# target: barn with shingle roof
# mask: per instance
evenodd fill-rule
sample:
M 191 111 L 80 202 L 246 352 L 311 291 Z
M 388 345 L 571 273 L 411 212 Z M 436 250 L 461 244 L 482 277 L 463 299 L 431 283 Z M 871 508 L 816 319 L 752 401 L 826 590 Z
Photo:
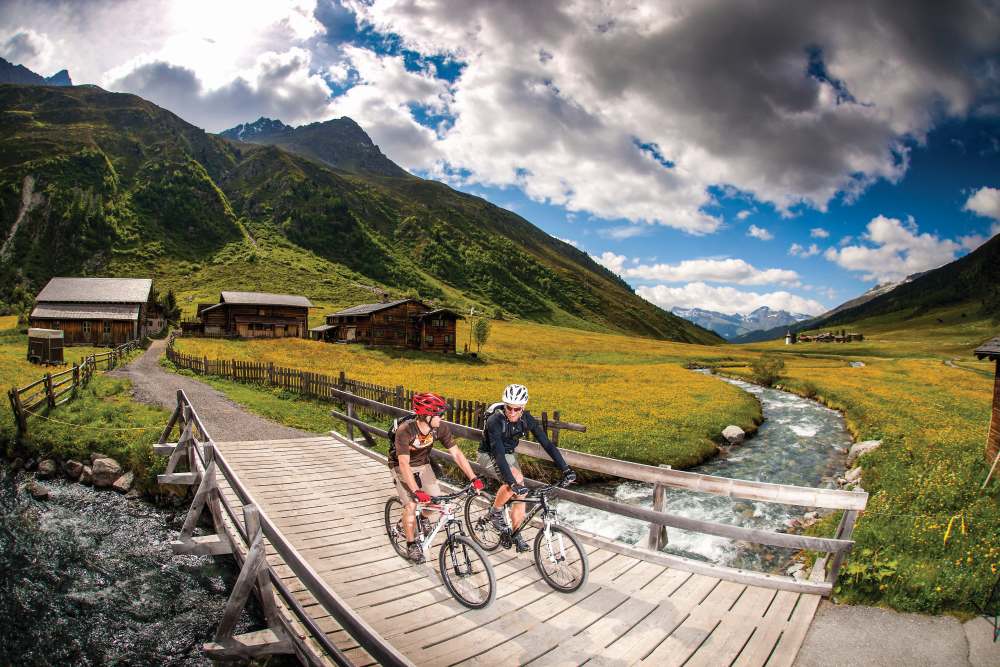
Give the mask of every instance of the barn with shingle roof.
M 979 360 L 987 359 L 995 363 L 995 373 L 991 418 L 988 432 L 986 450 L 986 457 L 989 464 L 995 468 L 1000 457 L 1000 336 L 997 336 L 975 349 L 974 353 Z M 996 473 L 991 467 L 991 475 Z
M 181 322 L 184 333 L 194 335 L 240 337 L 245 338 L 307 338 L 309 308 L 314 307 L 307 297 L 296 295 L 255 292 L 222 291 L 218 303 L 198 304 L 196 320 Z
M 357 305 L 326 316 L 326 324 L 311 330 L 313 337 L 322 340 L 382 346 L 402 347 L 421 350 L 450 353 L 455 351 L 457 320 L 463 318 L 458 313 L 445 308 L 433 309 L 418 299 L 409 298 L 389 302 Z
M 103 278 L 57 277 L 51 279 L 36 298 L 36 304 L 29 318 L 31 327 L 60 330 L 64 332 L 64 344 L 69 345 L 119 345 L 147 334 L 147 319 L 151 306 L 152 280 L 147 278 Z

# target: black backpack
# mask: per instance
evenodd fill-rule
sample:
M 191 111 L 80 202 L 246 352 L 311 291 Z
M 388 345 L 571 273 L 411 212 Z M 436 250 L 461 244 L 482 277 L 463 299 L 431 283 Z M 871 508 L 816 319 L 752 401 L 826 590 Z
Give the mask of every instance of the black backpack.
M 485 452 L 490 451 L 486 429 L 487 422 L 491 417 L 499 412 L 502 412 L 505 404 L 501 401 L 490 405 L 484 409 L 479 425 L 482 433 L 479 450 Z

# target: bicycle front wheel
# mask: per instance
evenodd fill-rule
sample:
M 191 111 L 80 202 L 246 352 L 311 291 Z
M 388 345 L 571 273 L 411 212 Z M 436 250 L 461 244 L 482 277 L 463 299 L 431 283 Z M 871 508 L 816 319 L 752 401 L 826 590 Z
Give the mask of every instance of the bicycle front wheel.
M 466 526 L 474 541 L 487 552 L 494 552 L 501 545 L 500 534 L 489 519 L 489 514 L 492 507 L 491 499 L 484 494 L 480 496 L 469 496 L 466 501 L 464 511 Z
M 398 497 L 391 497 L 386 503 L 384 512 L 385 524 L 385 528 L 391 544 L 398 555 L 404 558 L 408 558 L 407 549 L 407 542 L 402 523 L 403 511 L 402 504 Z
M 443 581 L 452 596 L 460 603 L 468 608 L 479 609 L 487 607 L 495 599 L 496 585 L 495 575 L 485 552 L 474 541 L 463 535 L 454 534 L 443 544 L 439 553 L 439 565 Z
M 575 535 L 561 526 L 553 525 L 547 529 L 540 530 L 535 537 L 533 552 L 536 566 L 543 579 L 555 590 L 564 593 L 571 593 L 579 589 L 586 581 L 589 571 L 589 565 L 586 553 Z

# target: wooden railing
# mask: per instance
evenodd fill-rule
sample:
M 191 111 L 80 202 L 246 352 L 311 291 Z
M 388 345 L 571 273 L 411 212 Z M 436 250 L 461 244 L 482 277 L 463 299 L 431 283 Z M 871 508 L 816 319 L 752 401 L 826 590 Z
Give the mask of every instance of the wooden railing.
M 158 476 L 159 483 L 194 485 L 197 489 L 179 536 L 171 545 L 174 553 L 208 555 L 233 554 L 242 565 L 213 641 L 202 648 L 209 656 L 218 659 L 247 659 L 279 653 L 295 653 L 305 665 L 320 664 L 323 660 L 305 642 L 306 630 L 335 664 L 350 666 L 350 662 L 309 615 L 267 561 L 264 540 L 273 548 L 317 602 L 379 664 L 389 667 L 413 667 L 411 663 L 351 608 L 338 595 L 307 562 L 259 505 L 214 443 L 184 392 L 178 389 L 176 407 L 155 449 L 158 454 L 169 455 L 165 473 Z M 256 589 L 268 626 L 266 630 L 234 636 L 236 623 L 250 595 Z M 193 536 L 201 513 L 208 508 L 218 534 L 205 536 Z M 239 514 L 220 489 L 220 476 L 243 505 Z M 177 472 L 178 464 L 187 461 L 188 472 Z M 176 427 L 179 434 L 177 442 L 167 442 Z
M 87 386 L 100 364 L 104 362 L 106 370 L 112 370 L 130 353 L 139 348 L 138 341 L 130 341 L 105 353 L 93 354 L 82 358 L 70 368 L 57 373 L 47 373 L 42 378 L 23 387 L 9 389 L 8 394 L 19 436 L 27 436 L 28 428 L 27 418 L 43 407 L 52 409 L 72 399 L 78 389 Z
M 735 479 L 682 471 L 619 460 L 561 448 L 561 453 L 570 466 L 608 476 L 654 484 L 654 496 L 662 495 L 669 489 L 680 489 L 734 498 L 845 511 L 833 538 L 813 537 L 695 519 L 664 511 L 660 509 L 648 509 L 565 489 L 559 490 L 556 496 L 574 503 L 649 523 L 650 543 L 659 548 L 663 527 L 670 527 L 757 544 L 825 553 L 825 557 L 818 560 L 808 581 L 789 577 L 717 565 L 640 547 L 634 547 L 593 535 L 584 533 L 585 540 L 610 550 L 679 569 L 729 579 L 737 582 L 830 596 L 844 560 L 854 544 L 851 538 L 856 518 L 866 507 L 868 496 L 866 492 L 804 487 Z M 387 438 L 387 432 L 356 418 L 356 407 L 391 416 L 411 414 L 406 410 L 334 389 L 335 398 L 347 405 L 347 414 L 332 410 L 332 415 L 347 423 L 348 436 L 345 442 L 359 448 L 353 441 L 353 428 L 357 427 L 370 445 L 372 434 Z M 541 445 L 522 439 L 518 446 L 520 453 L 545 460 L 550 460 Z M 459 424 L 448 424 L 456 436 L 480 441 L 482 430 Z M 450 462 L 450 455 L 434 449 L 433 457 Z M 494 475 L 493 471 L 471 463 L 478 474 Z M 529 486 L 541 484 L 534 480 L 526 480 Z
M 239 382 L 257 384 L 293 391 L 304 396 L 330 402 L 339 401 L 338 393 L 343 392 L 400 408 L 409 407 L 415 390 L 401 386 L 387 387 L 350 378 L 341 370 L 337 376 L 314 373 L 291 368 L 276 366 L 272 363 L 214 359 L 183 354 L 173 347 L 176 336 L 173 332 L 168 339 L 166 357 L 177 366 L 208 375 L 213 375 Z M 445 416 L 448 421 L 473 427 L 481 422 L 483 412 L 489 404 L 478 401 L 444 397 L 449 407 Z M 543 428 L 550 432 L 554 442 L 558 443 L 560 430 L 586 432 L 586 425 L 562 421 L 559 411 L 554 411 L 550 417 L 547 411 L 542 411 L 540 415 Z M 369 416 L 377 416 L 379 411 L 370 411 Z

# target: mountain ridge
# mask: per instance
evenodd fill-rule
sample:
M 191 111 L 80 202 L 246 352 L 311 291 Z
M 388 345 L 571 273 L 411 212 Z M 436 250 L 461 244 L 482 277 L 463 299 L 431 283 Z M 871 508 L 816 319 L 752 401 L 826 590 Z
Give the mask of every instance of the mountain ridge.
M 468 307 L 582 329 L 635 334 L 685 342 L 716 343 L 720 338 L 641 299 L 619 278 L 580 251 L 552 237 L 515 214 L 437 182 L 336 169 L 278 146 L 232 141 L 205 132 L 142 98 L 89 86 L 63 88 L 2 85 L 0 93 L 0 183 L 0 239 L 17 259 L 0 262 L 0 299 L 10 298 L 10 285 L 25 285 L 36 291 L 52 275 L 151 275 L 162 291 L 172 288 L 182 295 L 181 307 L 192 309 L 199 299 L 212 298 L 220 288 L 303 293 L 320 302 L 341 305 L 370 302 L 378 292 L 425 298 L 466 311 Z M 38 201 L 26 209 L 22 206 L 29 178 Z
M 762 306 L 746 314 L 736 313 L 730 314 L 698 308 L 672 308 L 671 312 L 692 322 L 717 333 L 727 340 L 732 341 L 753 332 L 791 325 L 812 318 L 812 316 L 800 313 L 793 313 L 783 310 L 774 310 L 766 306 Z
M 73 86 L 67 69 L 63 69 L 49 77 L 44 77 L 34 72 L 21 64 L 16 65 L 0 57 L 0 84 L 15 84 L 61 86 Z

